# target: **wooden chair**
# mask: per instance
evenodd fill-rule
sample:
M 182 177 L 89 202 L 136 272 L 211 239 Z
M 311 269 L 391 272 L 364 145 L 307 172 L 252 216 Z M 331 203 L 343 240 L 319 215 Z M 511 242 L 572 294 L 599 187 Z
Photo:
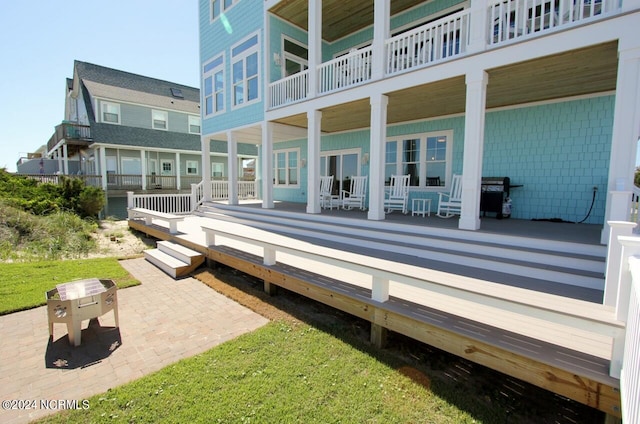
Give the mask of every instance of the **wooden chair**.
M 320 195 L 319 193 L 320 200 L 320 204 L 322 208 L 326 208 L 331 206 L 331 199 L 333 186 L 334 176 L 333 175 L 329 176 L 320 176 Z
M 453 175 L 452 180 L 451 188 L 449 193 L 439 193 L 439 198 L 437 216 L 444 218 L 448 218 L 461 214 L 462 192 L 462 175 Z
M 410 175 L 392 175 L 391 178 L 389 187 L 385 194 L 384 206 L 386 214 L 399 209 L 403 214 L 407 214 L 408 194 L 408 190 L 410 179 Z
M 341 196 L 342 206 L 344 210 L 350 210 L 355 207 L 359 207 L 360 210 L 365 210 L 367 176 L 352 176 L 350 190 L 342 190 Z

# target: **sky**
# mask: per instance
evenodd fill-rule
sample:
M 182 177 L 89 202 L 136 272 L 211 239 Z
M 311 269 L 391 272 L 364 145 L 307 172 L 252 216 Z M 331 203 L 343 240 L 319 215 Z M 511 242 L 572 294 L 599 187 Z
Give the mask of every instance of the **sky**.
M 0 105 L 0 167 L 15 173 L 18 159 L 37 149 L 48 141 L 57 125 L 64 119 L 65 79 L 73 77 L 74 59 L 133 73 L 199 88 L 198 0 L 111 0 L 107 1 L 87 0 L 0 0 L 0 91 L 3 95 L 3 101 Z

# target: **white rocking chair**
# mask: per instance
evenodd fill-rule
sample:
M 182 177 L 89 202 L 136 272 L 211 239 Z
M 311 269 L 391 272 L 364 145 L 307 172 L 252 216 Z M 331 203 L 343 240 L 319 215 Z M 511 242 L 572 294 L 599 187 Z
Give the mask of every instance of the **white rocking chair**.
M 333 175 L 329 176 L 320 176 L 320 195 L 319 193 L 320 200 L 320 204 L 322 208 L 327 208 L 332 206 L 331 201 L 334 177 Z
M 452 180 L 451 188 L 449 193 L 439 193 L 439 199 L 437 215 L 442 218 L 450 218 L 461 213 L 462 195 L 462 175 L 453 175 Z
M 359 207 L 361 210 L 365 210 L 367 176 L 352 176 L 350 190 L 342 190 L 342 197 L 341 195 L 343 209 L 350 210 L 355 207 Z
M 384 206 L 386 214 L 399 209 L 403 214 L 407 214 L 408 194 L 408 190 L 410 178 L 410 175 L 392 175 L 391 178 L 389 187 L 385 194 Z

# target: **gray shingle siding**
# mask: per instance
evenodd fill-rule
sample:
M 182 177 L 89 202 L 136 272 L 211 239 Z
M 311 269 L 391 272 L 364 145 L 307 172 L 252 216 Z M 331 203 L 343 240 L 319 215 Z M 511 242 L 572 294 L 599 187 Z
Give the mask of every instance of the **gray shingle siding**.
M 199 135 L 132 127 L 102 123 L 92 123 L 92 134 L 94 143 L 104 143 L 121 145 L 126 146 L 135 146 L 147 149 L 155 148 L 166 149 L 175 149 L 201 151 Z

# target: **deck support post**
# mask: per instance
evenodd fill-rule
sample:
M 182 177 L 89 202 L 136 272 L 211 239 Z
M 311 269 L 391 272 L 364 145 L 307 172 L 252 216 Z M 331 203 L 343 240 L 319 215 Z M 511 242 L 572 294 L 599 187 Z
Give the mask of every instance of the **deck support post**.
M 275 296 L 277 293 L 278 286 L 266 280 L 263 280 L 263 288 L 264 292 L 270 296 Z
M 384 327 L 379 324 L 371 323 L 371 337 L 370 342 L 377 348 L 382 349 L 386 347 L 387 342 L 388 330 Z

